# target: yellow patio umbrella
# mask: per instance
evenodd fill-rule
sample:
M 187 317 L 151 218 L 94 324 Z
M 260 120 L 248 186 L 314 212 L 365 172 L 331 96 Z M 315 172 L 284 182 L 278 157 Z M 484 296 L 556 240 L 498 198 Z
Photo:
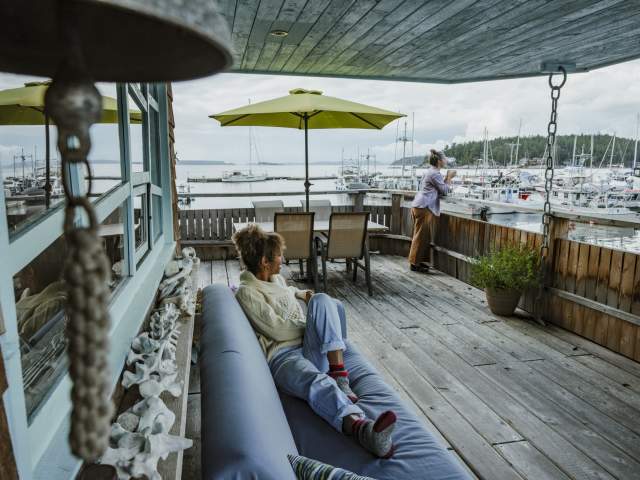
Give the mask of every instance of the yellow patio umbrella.
M 290 90 L 288 96 L 253 104 L 209 116 L 219 121 L 222 127 L 233 126 L 259 126 L 304 129 L 305 133 L 305 185 L 306 207 L 308 212 L 309 206 L 309 198 L 308 145 L 308 129 L 356 128 L 361 129 L 381 129 L 394 120 L 407 115 L 324 95 L 321 91 L 299 89 Z
M 44 96 L 50 84 L 50 81 L 25 83 L 23 87 L 4 90 L 0 91 L 0 125 L 45 125 L 46 161 L 45 203 L 47 208 L 49 207 L 51 190 L 50 179 L 49 118 L 44 109 Z M 118 123 L 117 106 L 117 100 L 111 97 L 102 96 L 102 115 L 99 123 Z M 142 123 L 142 115 L 140 111 L 134 109 L 130 114 L 130 123 Z

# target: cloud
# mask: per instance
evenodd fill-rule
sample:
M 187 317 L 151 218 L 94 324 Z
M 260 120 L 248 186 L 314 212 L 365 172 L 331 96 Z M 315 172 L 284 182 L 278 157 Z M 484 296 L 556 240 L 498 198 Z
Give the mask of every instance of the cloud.
M 176 146 L 180 159 L 221 160 L 236 163 L 247 163 L 249 158 L 249 129 L 245 127 L 222 128 L 209 115 L 246 104 L 286 95 L 290 89 L 299 87 L 322 90 L 326 94 L 405 113 L 407 117 L 391 124 L 382 130 L 316 130 L 309 133 L 310 161 L 339 161 L 342 156 L 352 157 L 369 149 L 382 162 L 393 161 L 398 130 L 402 133 L 406 121 L 408 136 L 414 131 L 413 153 L 422 154 L 432 147 L 441 148 L 450 143 L 482 139 L 485 126 L 490 138 L 517 135 L 520 121 L 522 135 L 545 134 L 550 112 L 550 97 L 546 77 L 450 85 L 326 78 L 229 74 L 221 74 L 208 78 L 173 84 Z M 558 118 L 560 134 L 608 132 L 631 138 L 635 136 L 640 88 L 640 60 L 585 73 L 570 75 L 560 97 Z M 252 132 L 255 146 L 251 158 L 272 162 L 301 162 L 304 157 L 304 140 L 302 132 L 293 129 L 253 128 Z M 44 136 L 42 127 L 0 127 L 0 145 L 19 146 L 30 152 L 36 149 L 40 158 L 44 150 Z M 91 158 L 118 159 L 118 138 L 115 126 L 93 126 Z M 0 73 L 0 88 L 14 88 L 37 78 Z M 99 84 L 101 94 L 115 96 L 114 84 Z M 131 149 L 136 153 L 141 149 L 137 133 Z M 5 150 L 0 150 L 1 159 L 7 159 Z
M 177 147 L 184 159 L 215 159 L 244 163 L 248 157 L 248 133 L 246 128 L 220 128 L 208 115 L 245 104 L 286 95 L 289 89 L 299 87 L 319 89 L 330 95 L 406 113 L 408 117 L 398 123 L 402 132 L 406 120 L 409 137 L 414 122 L 415 136 L 414 153 L 422 153 L 432 147 L 441 148 L 450 143 L 482 139 L 485 126 L 491 138 L 516 135 L 522 120 L 521 135 L 545 135 L 550 112 L 550 97 L 546 77 L 450 85 L 443 85 L 344 79 L 225 74 L 206 79 L 174 84 Z M 630 137 L 635 136 L 635 116 L 640 107 L 634 99 L 640 98 L 640 84 L 634 80 L 640 75 L 640 60 L 585 73 L 571 75 L 562 91 L 559 106 L 559 133 L 568 134 L 578 132 L 593 133 L 607 131 Z M 396 122 L 381 131 L 353 130 L 310 131 L 310 161 L 321 159 L 339 160 L 343 150 L 346 155 L 355 157 L 357 151 L 370 151 L 376 154 L 379 161 L 392 161 L 395 152 Z M 254 128 L 261 141 L 261 153 L 266 161 L 300 161 L 303 145 L 300 132 L 283 129 Z

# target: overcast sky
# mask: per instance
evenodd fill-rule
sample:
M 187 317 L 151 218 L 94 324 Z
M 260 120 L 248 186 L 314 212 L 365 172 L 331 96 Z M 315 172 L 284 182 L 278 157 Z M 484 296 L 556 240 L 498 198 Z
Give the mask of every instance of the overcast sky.
M 216 121 L 206 118 L 211 114 L 244 105 L 249 101 L 258 102 L 287 94 L 288 90 L 298 87 L 322 90 L 325 94 L 369 104 L 407 114 L 408 131 L 411 132 L 411 115 L 415 114 L 415 154 L 424 154 L 432 145 L 441 148 L 446 144 L 471 139 L 481 139 L 485 125 L 491 137 L 516 135 L 522 118 L 522 135 L 545 134 L 550 111 L 549 90 L 546 77 L 451 85 L 442 85 L 325 78 L 222 74 L 206 79 L 174 84 L 174 106 L 176 121 L 176 146 L 180 159 L 211 159 L 238 162 L 247 161 L 249 129 L 245 127 L 220 127 Z M 640 60 L 589 72 L 570 76 L 561 94 L 559 113 L 559 134 L 607 132 L 629 137 L 636 136 L 636 115 L 640 110 Z M 357 148 L 362 152 L 369 148 L 382 161 L 394 159 L 396 128 L 395 121 L 381 131 L 367 130 L 315 130 L 310 132 L 310 160 L 339 160 L 344 147 L 345 156 L 355 156 Z M 304 153 L 303 133 L 297 130 L 261 127 L 253 129 L 258 139 L 260 157 L 264 161 L 302 161 Z M 400 128 L 405 128 L 401 119 Z
M 546 130 L 550 107 L 549 90 L 546 77 L 452 85 L 442 85 L 325 78 L 221 74 L 213 77 L 173 84 L 177 150 L 181 160 L 220 160 L 244 164 L 248 159 L 249 128 L 245 127 L 222 128 L 207 115 L 244 105 L 249 101 L 257 102 L 285 95 L 292 88 L 320 89 L 326 94 L 405 113 L 410 134 L 412 113 L 415 113 L 415 154 L 424 154 L 432 145 L 441 148 L 448 143 L 481 138 L 485 125 L 491 138 L 517 134 L 519 122 L 522 118 L 522 135 L 543 134 Z M 640 60 L 585 73 L 571 75 L 561 94 L 559 110 L 559 133 L 616 133 L 621 136 L 635 137 L 636 115 L 640 110 Z M 343 148 L 346 157 L 355 156 L 358 149 L 376 154 L 378 161 L 389 161 L 394 159 L 396 122 L 381 131 L 367 130 L 316 130 L 310 132 L 310 162 L 324 160 L 339 161 Z M 298 162 L 303 160 L 303 133 L 294 129 L 253 128 L 260 160 L 272 162 Z M 35 144 L 41 153 L 44 146 L 43 127 L 0 127 L 0 162 L 6 163 L 20 146 L 32 152 Z M 117 158 L 117 131 L 114 125 L 93 126 L 93 158 Z M 0 89 L 11 88 L 33 79 L 16 75 L 0 74 Z M 100 85 L 101 94 L 115 96 L 115 86 Z

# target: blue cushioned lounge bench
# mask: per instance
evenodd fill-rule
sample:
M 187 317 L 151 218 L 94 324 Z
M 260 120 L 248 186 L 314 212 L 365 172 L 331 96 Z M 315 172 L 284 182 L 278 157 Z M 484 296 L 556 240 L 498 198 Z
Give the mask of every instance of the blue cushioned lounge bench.
M 423 424 L 402 402 L 376 371 L 351 343 L 347 344 L 345 359 L 354 391 L 359 395 L 361 408 L 372 417 L 388 409 L 394 410 L 399 417 L 394 437 L 397 449 L 393 459 L 380 460 L 365 451 L 348 436 L 341 435 L 314 413 L 306 403 L 278 391 L 272 379 L 267 363 L 250 324 L 232 292 L 226 285 L 217 284 L 204 288 L 200 363 L 202 403 L 202 476 L 204 480 L 231 479 L 287 480 L 296 478 L 287 459 L 287 454 L 299 454 L 381 480 L 426 479 L 450 480 L 467 479 L 467 475 L 455 457 L 439 443 Z

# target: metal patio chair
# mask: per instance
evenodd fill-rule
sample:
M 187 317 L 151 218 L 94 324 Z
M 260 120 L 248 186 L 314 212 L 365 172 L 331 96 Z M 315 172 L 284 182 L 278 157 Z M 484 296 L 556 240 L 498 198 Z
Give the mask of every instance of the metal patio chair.
M 264 201 L 252 201 L 252 205 L 254 209 L 256 222 L 269 222 L 274 221 L 274 216 L 276 212 L 284 212 L 284 204 L 282 200 L 268 200 Z
M 330 217 L 328 235 L 326 240 L 316 236 L 316 243 L 321 254 L 324 291 L 327 291 L 327 282 L 326 263 L 327 259 L 346 259 L 348 272 L 350 264 L 353 268 L 353 282 L 357 281 L 358 265 L 364 270 L 369 295 L 372 296 L 372 288 L 370 268 L 370 257 L 368 247 L 367 227 L 369 218 L 369 212 L 359 212 L 355 213 L 332 213 Z M 364 259 L 364 263 L 359 262 Z
M 307 274 L 313 281 L 314 287 L 317 291 L 319 286 L 317 259 L 317 251 L 314 245 L 314 212 L 302 213 L 286 213 L 276 212 L 274 218 L 274 231 L 283 236 L 285 241 L 286 248 L 284 254 L 286 260 L 299 260 L 301 279 L 304 275 L 303 261 L 307 260 Z

